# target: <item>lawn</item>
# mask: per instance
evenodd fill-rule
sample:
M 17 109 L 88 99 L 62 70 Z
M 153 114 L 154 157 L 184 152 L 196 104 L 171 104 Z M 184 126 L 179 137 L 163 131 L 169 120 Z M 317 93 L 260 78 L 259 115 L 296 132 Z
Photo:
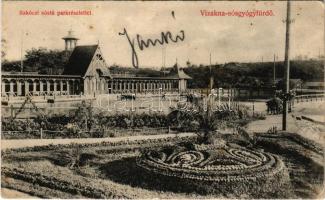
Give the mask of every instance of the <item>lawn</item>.
M 204 193 L 185 188 L 179 191 L 180 187 L 172 187 L 166 183 L 171 180 L 166 177 L 159 179 L 155 175 L 143 169 L 136 164 L 136 160 L 142 153 L 163 148 L 174 148 L 177 144 L 195 140 L 196 137 L 142 140 L 116 143 L 106 142 L 91 144 L 50 145 L 39 147 L 33 147 L 2 151 L 2 187 L 16 190 L 34 196 L 46 198 L 276 198 L 316 198 L 322 189 L 323 177 L 323 149 L 318 145 L 295 134 L 287 133 L 278 133 L 276 134 L 259 134 L 255 136 L 253 145 L 244 147 L 249 149 L 267 152 L 281 159 L 284 163 L 289 175 L 289 189 L 284 192 L 273 191 L 268 193 L 242 194 L 235 194 L 226 188 L 218 193 Z M 230 135 L 223 135 L 224 139 L 232 142 L 235 146 L 240 144 Z M 174 185 L 179 184 L 174 181 Z

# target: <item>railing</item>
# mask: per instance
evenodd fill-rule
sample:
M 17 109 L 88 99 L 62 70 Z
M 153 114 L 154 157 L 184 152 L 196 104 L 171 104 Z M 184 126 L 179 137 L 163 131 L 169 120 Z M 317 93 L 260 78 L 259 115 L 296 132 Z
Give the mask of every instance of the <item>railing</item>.
M 68 94 L 67 90 L 62 92 L 29 92 L 28 95 L 26 96 L 17 96 L 16 94 L 12 93 L 7 93 L 2 95 L 2 101 L 12 101 L 10 100 L 17 101 L 22 101 L 26 99 L 26 97 L 28 96 L 32 97 L 33 100 L 40 100 L 44 99 L 45 100 L 49 99 L 72 98 L 79 98 L 84 97 L 84 96 L 80 94 L 78 95 L 74 95 Z
M 1 138 L 4 139 L 53 139 L 72 138 L 70 139 L 77 138 L 99 138 L 128 136 L 131 135 L 149 135 L 166 134 L 171 133 L 170 128 L 129 128 L 123 129 L 119 128 L 115 128 L 110 130 L 102 130 L 80 131 L 64 130 L 60 131 L 56 130 L 42 130 L 44 129 L 36 130 L 12 131 L 1 131 Z
M 159 94 L 159 89 L 142 89 L 141 91 L 137 91 L 134 89 L 133 91 L 132 89 L 128 90 L 121 90 L 115 89 L 110 93 L 115 94 L 124 94 L 128 93 L 145 94 Z M 167 93 L 177 93 L 180 91 L 177 89 L 164 89 L 160 92 Z
M 68 91 L 64 90 L 62 91 L 29 91 L 26 96 L 34 96 L 51 95 L 68 95 Z M 16 92 L 2 92 L 1 95 L 4 96 L 18 96 L 18 93 Z
M 299 95 L 295 96 L 294 101 L 297 103 L 305 102 L 314 101 L 323 101 L 325 96 L 325 94 L 310 94 L 306 95 Z

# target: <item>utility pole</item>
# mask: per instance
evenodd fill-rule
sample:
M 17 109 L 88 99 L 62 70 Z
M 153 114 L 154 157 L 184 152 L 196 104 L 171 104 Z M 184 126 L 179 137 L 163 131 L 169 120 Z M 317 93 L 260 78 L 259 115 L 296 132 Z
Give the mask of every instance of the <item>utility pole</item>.
M 165 65 L 166 53 L 166 49 L 163 45 L 162 50 L 162 68 L 164 76 L 165 76 Z
M 276 64 L 276 56 L 274 53 L 274 59 L 273 72 L 273 84 L 275 87 L 275 81 L 276 77 L 275 75 L 276 71 L 275 73 L 276 68 L 275 70 Z
M 210 64 L 209 68 L 210 74 L 210 89 L 209 87 L 210 91 L 213 89 L 213 84 L 214 80 L 213 82 L 212 69 L 212 65 L 211 56 L 211 52 L 210 54 Z
M 163 71 L 165 71 L 163 61 L 164 63 L 164 53 L 162 48 L 162 64 L 161 69 L 162 71 L 164 76 L 165 76 L 165 72 Z
M 23 72 L 23 31 L 22 29 L 21 36 L 21 72 Z
M 283 96 L 284 94 L 283 103 L 283 111 L 282 128 L 283 130 L 287 130 L 287 123 L 288 103 L 287 98 L 289 91 L 290 70 L 290 37 L 290 20 L 291 4 L 291 0 L 288 0 L 287 3 L 287 10 L 286 25 L 286 29 L 285 48 L 285 66 L 284 77 L 284 81 Z

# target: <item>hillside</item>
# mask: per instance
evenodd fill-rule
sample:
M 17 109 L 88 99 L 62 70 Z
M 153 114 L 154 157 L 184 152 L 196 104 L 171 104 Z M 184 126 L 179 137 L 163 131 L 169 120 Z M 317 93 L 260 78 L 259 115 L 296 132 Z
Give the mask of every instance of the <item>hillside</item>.
M 212 65 L 211 68 L 211 73 L 214 78 L 214 87 L 240 86 L 270 86 L 273 80 L 273 70 L 274 62 L 238 63 L 231 62 L 231 63 Z M 24 71 L 35 72 L 43 74 L 60 74 L 63 70 L 64 66 L 68 59 L 69 55 L 62 51 L 56 50 L 50 50 L 42 48 L 36 49 L 28 50 L 24 62 Z M 290 78 L 293 79 L 300 79 L 303 81 L 324 81 L 324 65 L 322 60 L 311 60 L 297 60 L 291 61 Z M 184 71 L 193 78 L 188 85 L 191 88 L 204 88 L 208 87 L 210 74 L 210 66 L 202 65 L 195 65 L 188 62 L 186 67 L 184 67 Z M 164 71 L 151 68 L 141 68 L 137 69 L 128 67 L 122 67 L 115 64 L 109 67 L 112 74 L 132 74 L 133 76 L 156 77 L 163 76 L 175 66 L 164 69 Z M 20 65 L 20 61 L 4 61 L 2 64 L 2 71 L 13 71 L 17 72 L 21 70 Z M 277 62 L 275 65 L 276 78 L 282 78 L 284 71 L 284 62 Z
M 273 79 L 273 70 L 274 62 L 260 62 L 258 63 L 227 63 L 223 65 L 215 65 L 211 66 L 211 73 L 214 78 L 214 85 L 222 87 L 230 85 L 236 86 L 237 85 L 257 85 L 266 86 L 272 83 Z M 324 69 L 323 62 L 318 60 L 309 60 L 305 61 L 291 61 L 290 66 L 290 79 L 300 79 L 304 81 L 324 81 Z M 183 70 L 194 79 L 189 86 L 194 88 L 198 87 L 200 88 L 208 86 L 209 79 L 206 78 L 210 76 L 210 67 L 201 65 L 200 66 L 190 65 Z M 275 70 L 276 78 L 282 78 L 284 74 L 284 62 L 277 62 L 275 65 Z

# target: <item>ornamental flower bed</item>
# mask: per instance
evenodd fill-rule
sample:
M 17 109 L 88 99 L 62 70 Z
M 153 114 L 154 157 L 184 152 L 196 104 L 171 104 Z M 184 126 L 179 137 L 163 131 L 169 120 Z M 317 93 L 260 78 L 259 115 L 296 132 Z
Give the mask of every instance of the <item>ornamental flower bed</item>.
M 2 174 L 6 177 L 22 180 L 26 182 L 30 182 L 41 186 L 49 188 L 66 192 L 72 194 L 79 194 L 79 193 L 86 197 L 91 198 L 105 198 L 106 195 L 105 195 L 104 191 L 99 190 L 91 187 L 85 186 L 81 186 L 81 185 L 70 182 L 64 180 L 60 180 L 54 177 L 50 177 L 46 176 L 40 174 L 27 172 L 23 170 L 15 169 L 11 170 L 7 168 L 2 168 Z M 122 198 L 125 196 L 122 196 L 118 198 Z
M 227 143 L 221 142 L 203 145 L 194 143 L 195 137 L 182 137 L 147 140 L 112 142 L 107 142 L 92 144 L 53 145 L 2 151 L 2 179 L 1 186 L 27 193 L 33 196 L 45 198 L 65 198 L 69 199 L 86 198 L 103 198 L 146 199 L 156 198 L 167 199 L 171 198 L 175 199 L 232 198 L 244 198 L 248 199 L 255 198 L 291 198 L 316 198 L 323 187 L 323 162 L 312 161 L 321 155 L 307 147 L 311 141 L 297 141 L 289 137 L 282 137 L 277 139 L 272 137 L 265 137 L 257 138 L 255 143 L 248 149 L 234 143 L 230 143 L 227 136 Z M 271 150 L 272 154 L 266 152 Z
M 287 190 L 289 186 L 289 178 L 287 170 L 284 164 L 279 157 L 271 154 L 254 151 L 243 148 L 234 148 L 228 146 L 202 149 L 198 150 L 198 148 L 191 149 L 179 146 L 178 148 L 166 148 L 156 151 L 150 151 L 143 154 L 137 161 L 138 166 L 142 168 L 149 174 L 151 174 L 159 179 L 161 183 L 174 185 L 175 189 L 185 191 L 193 190 L 202 194 L 220 194 L 227 192 L 238 195 L 246 194 L 250 195 L 268 193 L 274 191 Z

